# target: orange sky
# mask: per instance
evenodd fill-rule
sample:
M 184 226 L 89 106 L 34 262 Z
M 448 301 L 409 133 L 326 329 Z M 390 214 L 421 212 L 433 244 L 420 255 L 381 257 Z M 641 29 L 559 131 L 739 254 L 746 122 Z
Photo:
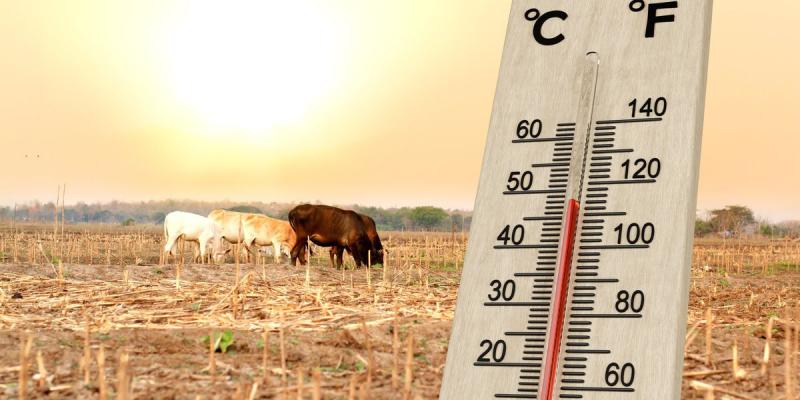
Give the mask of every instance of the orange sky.
M 177 198 L 354 203 L 390 206 L 430 204 L 455 208 L 472 208 L 510 4 L 509 0 L 395 1 L 343 0 L 245 2 L 223 10 L 208 2 L 150 1 L 123 2 L 85 1 L 0 2 L 0 138 L 2 142 L 0 204 L 54 199 L 58 183 L 67 182 L 67 202 Z M 793 0 L 772 0 L 767 7 L 740 0 L 717 0 L 715 5 L 699 204 L 700 210 L 735 203 L 751 205 L 759 215 L 779 219 L 800 218 L 800 165 L 797 160 L 800 96 L 800 56 L 798 52 L 800 2 Z

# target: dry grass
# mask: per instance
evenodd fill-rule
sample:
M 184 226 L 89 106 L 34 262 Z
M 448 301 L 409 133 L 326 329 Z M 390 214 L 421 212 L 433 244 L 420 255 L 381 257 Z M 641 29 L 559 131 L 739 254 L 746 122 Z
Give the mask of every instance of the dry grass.
M 209 266 L 185 263 L 179 288 L 176 284 L 176 265 L 158 265 L 162 237 L 158 227 L 137 228 L 69 227 L 53 236 L 52 226 L 31 226 L 20 232 L 0 231 L 0 346 L 9 350 L 0 356 L 0 397 L 19 394 L 20 366 L 24 367 L 28 397 L 100 397 L 100 391 L 115 399 L 125 392 L 136 398 L 193 398 L 215 392 L 221 398 L 296 398 L 299 390 L 308 398 L 437 398 L 466 242 L 462 234 L 382 233 L 388 251 L 387 268 L 331 270 L 326 249 L 316 249 L 310 269 L 260 263 L 242 265 L 238 282 L 232 264 Z M 798 340 L 800 304 L 800 247 L 794 242 L 757 240 L 745 241 L 699 240 L 695 246 L 684 374 L 684 398 L 788 398 L 800 394 Z M 235 342 L 227 353 L 211 353 L 201 338 L 215 335 L 230 329 Z M 27 333 L 33 338 L 32 349 L 24 356 Z M 104 352 L 102 375 L 98 369 L 101 346 Z
M 796 399 L 799 392 L 800 357 L 798 343 L 800 328 L 800 247 L 797 242 L 761 240 L 699 240 L 695 244 L 690 293 L 689 324 L 686 348 L 684 378 L 684 398 L 695 399 L 718 397 L 750 399 Z

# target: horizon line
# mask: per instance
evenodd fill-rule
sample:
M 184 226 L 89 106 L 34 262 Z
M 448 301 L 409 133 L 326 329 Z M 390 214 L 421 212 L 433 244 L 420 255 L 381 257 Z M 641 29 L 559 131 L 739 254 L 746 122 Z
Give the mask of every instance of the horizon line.
M 472 208 L 468 209 L 455 207 L 448 207 L 430 203 L 415 205 L 395 205 L 389 206 L 368 204 L 364 204 L 356 202 L 327 202 L 319 200 L 309 201 L 305 200 L 297 201 L 280 201 L 246 200 L 247 201 L 225 199 L 221 200 L 200 200 L 189 198 L 164 198 L 160 199 L 140 200 L 101 200 L 91 201 L 79 200 L 75 202 L 63 204 L 65 208 L 73 207 L 79 204 L 94 205 L 105 205 L 113 202 L 133 204 L 134 203 L 153 203 L 173 201 L 178 202 L 213 203 L 236 203 L 240 205 L 247 205 L 256 203 L 265 204 L 290 205 L 308 204 L 342 206 L 374 207 L 384 209 L 395 209 L 425 207 L 436 207 L 444 210 L 456 212 L 474 212 Z M 57 204 L 53 200 L 43 201 L 36 199 L 20 202 L 0 203 L 0 207 L 29 206 L 33 203 L 39 203 L 40 205 L 53 204 Z

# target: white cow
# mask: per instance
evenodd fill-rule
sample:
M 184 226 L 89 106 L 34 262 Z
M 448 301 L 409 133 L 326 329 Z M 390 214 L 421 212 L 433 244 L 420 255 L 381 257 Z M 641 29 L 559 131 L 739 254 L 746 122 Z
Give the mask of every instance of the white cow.
M 182 237 L 186 242 L 194 242 L 198 244 L 201 260 L 205 260 L 206 253 L 209 246 L 212 248 L 212 254 L 216 260 L 220 260 L 225 253 L 222 249 L 221 244 L 221 235 L 220 228 L 211 220 L 203 216 L 186 212 L 174 211 L 167 215 L 164 222 L 164 232 L 166 240 L 164 251 L 172 255 L 177 240 Z

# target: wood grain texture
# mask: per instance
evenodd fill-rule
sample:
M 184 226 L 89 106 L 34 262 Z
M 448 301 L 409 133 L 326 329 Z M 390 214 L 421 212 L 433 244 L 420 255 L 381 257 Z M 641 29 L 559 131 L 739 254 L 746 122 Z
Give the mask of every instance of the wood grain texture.
M 645 37 L 649 6 L 668 2 L 652 1 L 640 13 L 629 10 L 629 1 L 598 1 L 516 0 L 512 6 L 470 236 L 440 398 L 457 399 L 536 398 L 542 350 L 546 345 L 551 286 L 565 198 L 558 195 L 582 175 L 580 198 L 581 207 L 571 271 L 569 295 L 554 398 L 621 399 L 679 399 L 693 224 L 695 213 L 712 0 L 679 1 L 677 9 L 658 9 L 655 16 L 675 15 L 675 21 L 654 23 L 654 37 Z M 655 236 L 647 248 L 596 248 L 617 244 L 616 225 L 653 223 Z M 646 295 L 640 318 L 584 318 L 579 315 L 616 314 L 615 301 L 620 290 L 640 290 Z M 584 119 L 581 103 L 588 54 L 595 51 L 599 64 L 594 102 L 588 128 L 574 125 Z M 653 182 L 626 182 L 623 161 L 659 158 L 661 170 Z M 632 122 L 630 101 L 664 97 L 669 105 L 659 121 Z M 632 363 L 636 374 L 630 387 L 618 384 L 612 388 L 632 391 L 593 391 L 585 388 L 609 388 L 604 375 L 609 363 Z M 549 39 L 562 32 L 564 40 L 548 47 L 536 42 L 531 30 L 536 22 L 525 19 L 526 12 L 535 7 L 541 19 L 545 12 L 562 10 L 568 18 L 552 18 L 542 23 L 542 34 Z M 491 282 L 514 280 L 516 289 L 512 303 L 527 302 L 529 306 L 490 304 Z M 533 184 L 528 194 L 506 194 L 511 171 L 533 171 Z M 543 130 L 537 139 L 513 144 L 521 120 L 541 119 Z M 476 365 L 484 340 L 505 342 L 505 358 Z M 523 247 L 499 248 L 498 234 L 507 226 L 524 228 Z M 588 130 L 588 147 L 582 174 L 575 175 L 576 157 L 584 157 L 584 149 L 577 145 Z M 588 327 L 590 331 L 566 332 L 569 327 Z M 611 353 L 583 354 L 582 350 L 607 350 Z M 586 373 L 566 377 L 564 371 Z

